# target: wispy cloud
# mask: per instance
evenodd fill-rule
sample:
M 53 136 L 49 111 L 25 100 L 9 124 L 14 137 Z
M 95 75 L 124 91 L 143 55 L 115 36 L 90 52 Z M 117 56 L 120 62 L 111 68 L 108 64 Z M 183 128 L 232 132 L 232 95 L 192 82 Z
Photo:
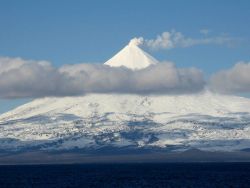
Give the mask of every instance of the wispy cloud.
M 238 43 L 240 39 L 231 37 L 227 35 L 223 34 L 215 36 L 207 36 L 207 34 L 211 31 L 207 30 L 202 30 L 200 31 L 204 34 L 202 37 L 198 38 L 199 37 L 195 38 L 185 36 L 183 33 L 172 30 L 173 31 L 168 31 L 164 32 L 153 39 L 145 39 L 141 37 L 137 38 L 140 42 L 140 44 L 150 49 L 157 50 L 166 49 L 181 48 L 185 48 L 197 45 L 220 45 L 233 46 Z
M 40 97 L 49 96 L 64 96 L 83 95 L 89 93 L 120 93 L 143 94 L 177 94 L 198 92 L 203 89 L 205 83 L 202 72 L 195 68 L 180 69 L 175 67 L 174 64 L 167 62 L 152 66 L 138 71 L 134 71 L 124 68 L 114 68 L 100 64 L 88 64 L 68 65 L 58 68 L 53 67 L 49 62 L 43 61 L 29 61 L 18 58 L 0 58 L 0 98 Z
M 210 34 L 212 31 L 209 29 L 201 29 L 200 32 L 201 34 L 206 35 Z

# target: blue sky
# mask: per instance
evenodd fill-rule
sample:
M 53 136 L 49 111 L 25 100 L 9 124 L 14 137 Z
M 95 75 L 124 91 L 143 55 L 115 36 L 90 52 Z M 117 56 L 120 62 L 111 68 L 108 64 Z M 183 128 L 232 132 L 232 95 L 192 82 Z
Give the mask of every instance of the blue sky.
M 208 75 L 219 70 L 229 68 L 239 61 L 250 61 L 250 47 L 249 43 L 250 39 L 250 1 L 246 0 L 222 0 L 218 1 L 212 0 L 207 1 L 191 0 L 187 1 L 179 0 L 172 1 L 162 0 L 150 1 L 128 0 L 124 1 L 112 0 L 101 1 L 55 0 L 51 1 L 47 0 L 42 1 L 24 0 L 1 0 L 0 13 L 0 56 L 6 57 L 20 57 L 24 59 L 41 60 L 45 60 L 50 61 L 53 65 L 58 67 L 64 64 L 72 64 L 86 62 L 104 62 L 112 56 L 124 46 L 132 38 L 141 36 L 148 39 L 154 38 L 158 35 L 165 31 L 170 31 L 173 29 L 182 33 L 187 37 L 196 38 L 202 37 L 200 29 L 206 29 L 211 31 L 208 35 L 216 36 L 225 34 L 233 38 L 241 39 L 239 43 L 233 47 L 229 47 L 222 45 L 199 45 L 186 48 L 176 48 L 167 50 L 149 51 L 152 55 L 160 60 L 168 60 L 172 61 L 179 67 L 189 67 L 193 66 L 201 69 Z M 27 101 L 27 99 L 3 100 L 0 100 L 0 113 L 8 110 Z

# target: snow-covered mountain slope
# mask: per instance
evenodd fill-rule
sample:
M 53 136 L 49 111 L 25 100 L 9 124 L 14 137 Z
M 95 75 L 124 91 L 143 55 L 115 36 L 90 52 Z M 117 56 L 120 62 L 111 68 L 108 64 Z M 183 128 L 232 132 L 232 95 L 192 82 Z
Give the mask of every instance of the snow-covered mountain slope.
M 156 95 L 146 96 L 137 95 L 101 94 L 92 94 L 80 97 L 46 98 L 38 99 L 17 108 L 0 116 L 0 149 L 9 151 L 22 150 L 63 150 L 80 148 L 93 150 L 106 147 L 127 148 L 158 148 L 174 150 L 183 150 L 191 148 L 197 148 L 205 150 L 224 150 L 228 151 L 239 150 L 250 148 L 250 100 L 245 98 L 233 96 L 219 95 L 207 91 L 198 94 L 171 96 Z
M 111 59 L 104 63 L 106 65 L 108 65 L 112 67 L 119 67 L 123 66 L 133 70 L 137 70 L 142 69 L 154 64 L 158 63 L 158 61 L 150 55 L 138 47 L 138 44 L 133 40 L 131 40 L 129 44 L 126 46 L 114 56 Z

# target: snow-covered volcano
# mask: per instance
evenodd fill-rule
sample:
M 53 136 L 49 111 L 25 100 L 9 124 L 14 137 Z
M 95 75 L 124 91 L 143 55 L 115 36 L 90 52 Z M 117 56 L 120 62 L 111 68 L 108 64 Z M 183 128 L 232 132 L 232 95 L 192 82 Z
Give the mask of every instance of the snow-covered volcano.
M 124 94 L 91 94 L 79 97 L 53 97 L 37 99 L 31 102 L 21 106 L 0 116 L 0 150 L 5 151 L 33 151 L 41 150 L 52 151 L 78 149 L 84 149 L 84 151 L 95 150 L 102 148 L 113 148 L 112 151 L 119 148 L 132 149 L 144 148 L 169 150 L 173 151 L 194 148 L 205 150 L 233 151 L 238 150 L 244 150 L 250 148 L 250 100 L 242 97 L 215 94 L 209 91 L 204 91 L 199 93 L 187 95 L 152 95 L 148 96 Z M 155 59 L 140 49 L 137 45 L 131 43 L 122 50 L 105 64 L 112 66 L 125 66 L 134 70 L 141 69 L 158 62 Z
M 139 45 L 137 41 L 136 43 L 136 39 L 132 39 L 129 43 L 128 45 L 127 45 L 120 51 L 114 56 L 106 62 L 103 64 L 113 67 L 119 67 L 123 66 L 133 70 L 137 70 L 145 68 L 151 65 L 157 64 L 158 62 L 157 60 L 147 53 L 137 46 Z

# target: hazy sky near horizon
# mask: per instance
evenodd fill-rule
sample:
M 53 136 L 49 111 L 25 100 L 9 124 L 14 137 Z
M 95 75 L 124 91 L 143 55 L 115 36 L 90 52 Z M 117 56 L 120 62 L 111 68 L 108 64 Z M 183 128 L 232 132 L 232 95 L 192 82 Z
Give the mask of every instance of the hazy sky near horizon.
M 103 1 L 87 0 L 83 1 L 77 0 L 72 1 L 66 0 L 40 1 L 24 0 L 20 1 L 16 0 L 1 0 L 0 13 L 0 57 L 5 57 L 14 58 L 19 57 L 23 59 L 39 61 L 42 60 L 49 61 L 53 67 L 60 67 L 66 64 L 87 63 L 101 63 L 106 61 L 127 44 L 131 38 L 138 37 L 143 37 L 150 44 L 152 48 L 145 48 L 148 52 L 161 61 L 165 60 L 174 62 L 177 67 L 196 67 L 204 72 L 205 77 L 209 77 L 213 73 L 234 67 L 237 62 L 250 62 L 250 25 L 250 1 L 246 0 L 227 0 L 215 1 L 217 0 L 203 1 L 193 0 L 187 1 L 177 0 L 135 1 L 131 0 L 123 1 L 111 0 Z M 162 36 L 163 32 L 175 33 L 179 32 L 186 39 L 166 46 L 163 39 L 163 43 L 153 43 L 157 36 Z M 30 99 L 0 99 L 0 113 L 10 109 L 29 100 Z M 238 75 L 238 71 L 243 67 L 244 71 L 247 67 L 241 65 L 230 71 L 230 75 Z M 223 72 L 212 79 L 215 83 L 225 77 Z M 172 34 L 172 42 L 176 35 Z M 224 83 L 219 83 L 218 88 Z

